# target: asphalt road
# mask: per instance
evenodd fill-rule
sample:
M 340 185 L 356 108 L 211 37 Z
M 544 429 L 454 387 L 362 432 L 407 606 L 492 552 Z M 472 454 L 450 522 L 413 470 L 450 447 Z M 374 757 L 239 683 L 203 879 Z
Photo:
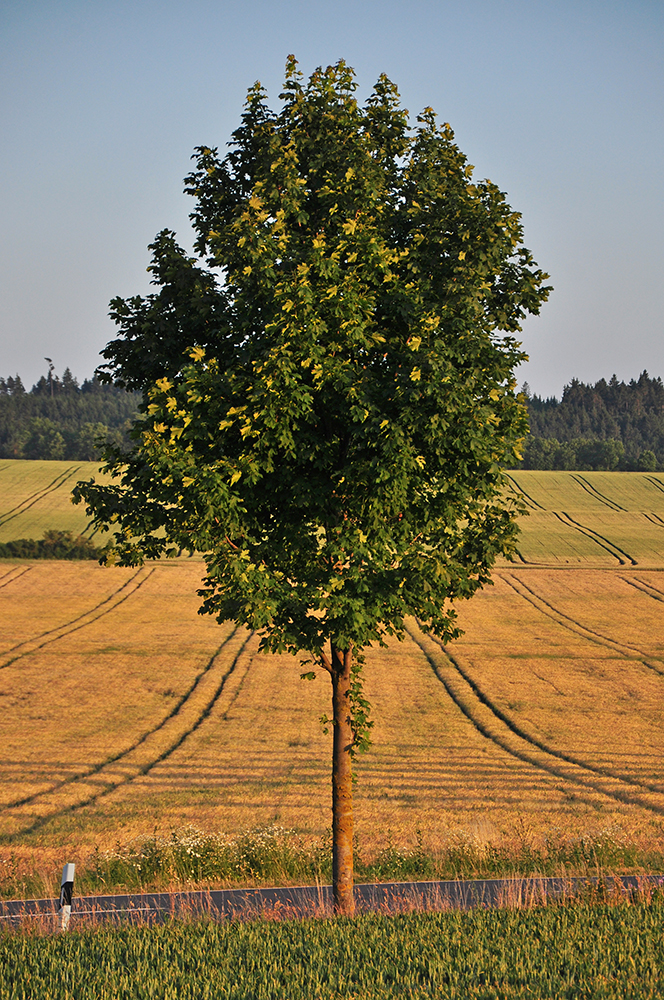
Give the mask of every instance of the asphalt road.
M 260 916 L 303 917 L 326 916 L 332 913 L 332 886 L 302 886 L 159 893 L 73 897 L 69 928 L 103 922 L 155 923 L 174 918 L 205 916 L 215 919 L 247 919 Z M 601 880 L 594 878 L 551 878 L 499 879 L 359 884 L 354 887 L 357 911 L 395 913 L 415 909 L 436 910 L 525 904 L 542 902 L 577 893 Z M 57 899 L 0 901 L 0 923 L 32 921 L 59 923 Z M 664 886 L 664 875 L 606 877 L 600 881 L 606 889 L 631 894 L 649 886 Z

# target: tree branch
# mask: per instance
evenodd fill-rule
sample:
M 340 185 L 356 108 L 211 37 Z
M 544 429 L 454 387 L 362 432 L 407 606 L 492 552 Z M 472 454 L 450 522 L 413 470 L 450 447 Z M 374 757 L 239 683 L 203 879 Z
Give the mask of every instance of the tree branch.
M 321 650 L 320 655 L 321 665 L 331 676 L 333 671 L 331 662 L 323 650 Z

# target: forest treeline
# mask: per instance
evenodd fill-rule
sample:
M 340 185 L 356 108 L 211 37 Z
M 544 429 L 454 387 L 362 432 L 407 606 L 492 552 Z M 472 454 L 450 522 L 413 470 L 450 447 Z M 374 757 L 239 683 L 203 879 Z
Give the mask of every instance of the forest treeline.
M 515 467 L 530 469 L 587 470 L 632 470 L 651 471 L 664 470 L 664 383 L 644 372 L 635 380 L 625 383 L 613 376 L 609 381 L 602 379 L 593 385 L 574 379 L 564 387 L 562 398 L 533 396 L 526 382 L 521 395 L 529 410 L 530 433 L 525 442 L 523 461 Z M 128 432 L 137 415 L 141 395 L 91 378 L 80 384 L 67 367 L 60 378 L 51 370 L 27 391 L 19 376 L 0 378 L 0 458 L 55 459 L 90 461 L 98 459 L 100 442 L 126 443 Z
M 115 386 L 102 384 L 96 378 L 86 379 L 81 385 L 67 367 L 61 378 L 50 371 L 27 391 L 19 375 L 0 379 L 0 458 L 93 461 L 100 457 L 100 443 L 110 441 L 120 446 L 127 442 L 127 434 L 138 413 L 140 394 L 127 392 Z
M 524 459 L 519 468 L 550 470 L 624 470 L 655 471 L 664 469 L 664 385 L 661 378 L 651 378 L 645 370 L 638 378 L 627 383 L 618 380 L 615 374 L 609 381 L 602 379 L 592 385 L 574 379 L 565 387 L 560 401 L 554 397 L 544 399 L 531 393 L 526 382 L 521 393 L 529 411 L 530 433 L 525 442 Z

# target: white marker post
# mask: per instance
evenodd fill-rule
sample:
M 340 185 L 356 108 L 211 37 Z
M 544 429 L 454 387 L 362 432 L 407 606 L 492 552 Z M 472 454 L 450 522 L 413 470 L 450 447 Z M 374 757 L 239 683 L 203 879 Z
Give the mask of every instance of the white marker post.
M 67 930 L 70 918 L 75 870 L 75 863 L 68 863 L 63 868 L 60 891 L 58 915 L 59 919 L 59 930 L 63 931 Z

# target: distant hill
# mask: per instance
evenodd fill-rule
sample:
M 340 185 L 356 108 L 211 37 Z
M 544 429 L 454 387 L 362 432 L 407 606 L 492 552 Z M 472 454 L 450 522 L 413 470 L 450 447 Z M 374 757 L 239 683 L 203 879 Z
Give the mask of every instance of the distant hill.
M 564 389 L 561 401 L 554 397 L 544 399 L 531 393 L 526 383 L 522 391 L 530 416 L 530 434 L 526 441 L 523 463 L 519 466 L 527 469 L 656 471 L 664 469 L 664 385 L 661 378 L 651 378 L 645 370 L 638 378 L 627 383 L 618 380 L 615 374 L 608 382 L 603 378 L 593 385 L 574 379 Z
M 526 440 L 523 461 L 514 468 L 553 470 L 626 470 L 651 472 L 664 470 L 664 384 L 644 371 L 636 381 L 622 382 L 614 375 L 608 382 L 602 379 L 593 385 L 574 379 L 564 387 L 562 398 L 533 396 L 526 382 L 521 395 L 529 411 L 530 433 Z M 68 367 L 60 378 L 52 370 L 27 391 L 19 376 L 0 378 L 0 458 L 85 461 L 95 461 L 99 456 L 99 439 L 128 444 L 127 432 L 137 416 L 141 396 L 91 378 L 79 385 Z
M 99 440 L 111 441 L 120 445 L 128 440 L 127 433 L 137 415 L 141 395 L 110 385 L 104 385 L 94 378 L 79 383 L 67 367 L 61 378 L 49 371 L 27 392 L 20 377 L 0 377 L 0 458 L 46 460 L 95 461 L 99 456 Z

